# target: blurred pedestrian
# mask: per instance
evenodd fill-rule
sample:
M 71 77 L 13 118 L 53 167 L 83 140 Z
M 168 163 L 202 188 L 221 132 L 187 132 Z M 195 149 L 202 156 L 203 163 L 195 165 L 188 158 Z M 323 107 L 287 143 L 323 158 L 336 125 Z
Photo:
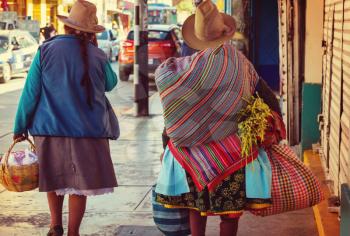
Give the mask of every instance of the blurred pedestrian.
M 57 34 L 57 32 L 53 24 L 47 24 L 45 27 L 41 28 L 40 29 L 41 43 L 53 37 Z
M 62 216 L 62 208 L 65 195 L 69 195 L 69 211 L 68 236 L 78 236 L 80 225 L 85 212 L 87 196 L 101 195 L 113 192 L 117 184 L 109 147 L 109 139 L 117 139 L 119 135 L 119 127 L 117 118 L 108 100 L 105 95 L 105 91 L 110 91 L 117 85 L 117 77 L 103 51 L 97 47 L 95 33 L 102 32 L 106 29 L 97 24 L 96 6 L 88 1 L 79 0 L 72 7 L 69 17 L 58 15 L 58 19 L 64 23 L 65 35 L 59 35 L 44 42 L 40 47 L 32 63 L 17 111 L 14 130 L 14 139 L 23 139 L 29 132 L 34 138 L 37 154 L 39 158 L 39 192 L 46 192 L 51 215 L 51 223 L 48 235 L 63 235 Z
M 233 17 L 219 12 L 216 6 L 209 0 L 205 0 L 197 6 L 196 13 L 188 18 L 183 25 L 182 31 L 185 42 L 191 48 L 199 51 L 195 55 L 178 58 L 171 58 L 159 66 L 155 74 L 155 78 L 161 98 L 166 129 L 163 135 L 163 145 L 165 152 L 161 175 L 169 178 L 158 178 L 156 190 L 156 201 L 170 208 L 185 208 L 189 209 L 191 236 L 205 236 L 207 216 L 221 216 L 220 236 L 232 236 L 237 234 L 239 219 L 245 209 L 252 207 L 265 207 L 270 205 L 271 201 L 270 196 L 263 199 L 248 198 L 246 195 L 245 166 L 254 160 L 253 153 L 248 157 L 242 157 L 240 150 L 240 141 L 237 135 L 239 112 L 246 107 L 246 99 L 257 92 L 277 115 L 281 115 L 277 100 L 264 81 L 260 79 L 252 64 L 239 52 L 232 45 L 225 43 L 233 37 L 236 29 L 236 23 Z M 280 130 L 276 129 L 276 139 L 268 138 L 274 144 L 278 143 L 284 133 L 278 134 Z M 185 172 L 179 169 L 180 164 Z

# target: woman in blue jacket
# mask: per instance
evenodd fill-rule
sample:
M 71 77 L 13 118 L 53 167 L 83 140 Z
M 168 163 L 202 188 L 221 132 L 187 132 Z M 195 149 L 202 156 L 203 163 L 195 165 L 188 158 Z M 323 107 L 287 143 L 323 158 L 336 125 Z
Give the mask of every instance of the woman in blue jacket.
M 14 130 L 14 139 L 24 139 L 29 132 L 34 138 L 37 153 L 39 160 L 39 191 L 47 193 L 48 202 L 51 214 L 51 225 L 48 235 L 63 235 L 62 218 L 62 208 L 64 195 L 69 194 L 69 212 L 68 235 L 79 235 L 79 227 L 85 211 L 87 196 L 104 194 L 113 192 L 113 188 L 117 186 L 116 178 L 110 154 L 109 139 L 117 139 L 119 135 L 119 127 L 117 119 L 110 104 L 105 95 L 105 91 L 110 91 L 117 85 L 117 78 L 111 67 L 105 54 L 97 46 L 95 33 L 104 31 L 104 27 L 97 24 L 96 9 L 95 5 L 86 1 L 79 0 L 73 5 L 69 17 L 57 16 L 65 24 L 65 35 L 55 36 L 41 45 L 32 63 L 17 111 Z

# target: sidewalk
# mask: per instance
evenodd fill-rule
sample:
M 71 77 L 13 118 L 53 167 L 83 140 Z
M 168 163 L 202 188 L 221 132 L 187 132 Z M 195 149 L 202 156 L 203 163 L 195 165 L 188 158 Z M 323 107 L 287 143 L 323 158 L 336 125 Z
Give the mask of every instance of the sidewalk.
M 132 116 L 130 111 L 124 112 L 119 118 L 121 129 L 121 136 L 119 140 L 110 142 L 113 162 L 115 167 L 119 185 L 112 194 L 89 198 L 86 214 L 81 227 L 81 235 L 121 235 L 157 236 L 161 235 L 156 229 L 153 222 L 150 201 L 150 189 L 155 182 L 160 169 L 159 156 L 162 150 L 161 135 L 163 127 L 163 122 L 160 102 L 157 93 L 150 98 L 150 110 L 151 116 L 147 118 L 137 118 Z M 49 211 L 47 206 L 45 194 L 34 191 L 23 193 L 14 193 L 6 191 L 0 186 L 0 236 L 15 235 L 46 235 L 49 222 Z M 316 236 L 318 233 L 314 217 L 313 210 L 311 208 L 303 210 L 265 218 L 256 217 L 248 213 L 243 216 L 240 222 L 239 235 L 244 236 Z M 207 229 L 207 236 L 218 236 L 218 217 L 210 217 Z M 67 205 L 65 201 L 64 222 L 67 223 Z M 2 148 L 9 138 L 0 138 Z

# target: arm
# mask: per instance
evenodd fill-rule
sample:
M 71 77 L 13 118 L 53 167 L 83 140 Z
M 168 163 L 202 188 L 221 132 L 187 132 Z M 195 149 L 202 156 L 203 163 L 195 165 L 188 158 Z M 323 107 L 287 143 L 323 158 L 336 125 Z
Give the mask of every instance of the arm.
M 34 58 L 30 68 L 27 76 L 25 85 L 21 96 L 16 115 L 14 129 L 14 134 L 15 134 L 14 138 L 20 136 L 26 135 L 28 126 L 32 119 L 35 112 L 36 107 L 39 101 L 41 93 L 41 78 L 40 55 L 40 50 L 38 50 Z
M 260 78 L 256 86 L 255 92 L 260 96 L 269 107 L 272 111 L 272 116 L 268 118 L 269 128 L 265 132 L 264 140 L 262 144 L 265 148 L 267 148 L 274 144 L 278 144 L 282 140 L 286 138 L 286 131 L 284 123 L 282 117 L 280 106 L 275 94 L 273 92 L 262 78 Z
M 106 79 L 105 86 L 105 91 L 109 92 L 110 91 L 116 86 L 118 81 L 116 73 L 113 70 L 110 63 L 108 61 L 105 66 L 105 81 Z
M 165 149 L 170 139 L 167 135 L 165 127 L 164 126 L 163 134 L 162 132 L 162 137 L 163 149 Z
M 265 81 L 261 78 L 260 78 L 256 86 L 255 90 L 258 94 L 270 108 L 272 110 L 279 114 L 281 117 L 282 115 L 278 101 L 276 97 L 276 96 L 273 92 L 269 87 Z

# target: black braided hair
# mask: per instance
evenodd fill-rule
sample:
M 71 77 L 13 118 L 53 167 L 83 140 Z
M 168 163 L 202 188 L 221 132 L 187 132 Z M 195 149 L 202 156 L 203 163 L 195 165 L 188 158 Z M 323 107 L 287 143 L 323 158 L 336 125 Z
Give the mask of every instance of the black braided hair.
M 66 33 L 74 35 L 79 38 L 80 42 L 80 49 L 84 67 L 84 71 L 83 76 L 81 80 L 81 85 L 85 88 L 87 96 L 87 105 L 88 103 L 90 109 L 93 110 L 92 99 L 92 88 L 91 79 L 89 73 L 89 65 L 88 46 L 89 42 L 91 42 L 96 45 L 95 37 L 96 37 L 94 33 L 89 33 L 81 31 L 78 31 L 70 27 L 65 25 L 65 29 Z

